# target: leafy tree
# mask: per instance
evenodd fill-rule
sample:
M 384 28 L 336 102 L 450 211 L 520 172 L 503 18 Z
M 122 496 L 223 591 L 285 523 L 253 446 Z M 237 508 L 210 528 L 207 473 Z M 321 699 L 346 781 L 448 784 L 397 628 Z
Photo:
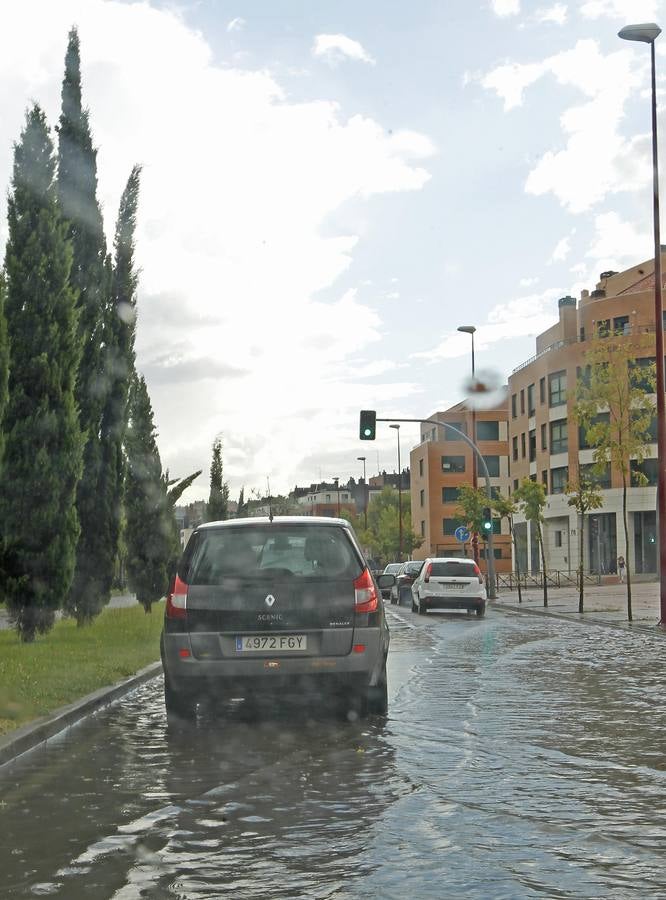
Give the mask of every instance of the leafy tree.
M 627 618 L 632 621 L 632 602 L 630 552 L 627 505 L 627 489 L 632 481 L 631 460 L 635 458 L 640 465 L 649 453 L 651 423 L 656 411 L 652 396 L 655 392 L 656 373 L 654 364 L 639 367 L 635 363 L 636 358 L 650 352 L 649 344 L 641 337 L 631 338 L 616 336 L 595 339 L 590 350 L 584 356 L 590 374 L 579 379 L 576 388 L 576 400 L 573 413 L 575 421 L 585 428 L 589 444 L 594 448 L 593 459 L 597 470 L 601 471 L 610 463 L 613 469 L 620 474 L 622 482 L 622 507 L 627 583 Z M 645 479 L 640 472 L 634 472 L 634 481 L 645 484 Z M 607 411 L 607 416 L 599 416 L 602 411 Z
M 102 371 L 103 328 L 109 288 L 109 274 L 106 262 L 106 243 L 101 212 L 97 199 L 97 167 L 87 111 L 82 105 L 80 48 L 77 30 L 73 28 L 69 35 L 61 97 L 61 111 L 59 124 L 57 192 L 61 213 L 67 221 L 73 256 L 69 279 L 78 299 L 78 321 L 82 350 L 76 389 L 80 423 L 85 435 L 82 476 L 77 487 L 77 509 L 80 525 L 80 535 L 77 549 L 75 573 L 70 594 L 65 604 L 66 610 L 75 616 L 79 625 L 90 622 L 109 599 L 115 553 L 108 546 L 107 510 L 99 490 L 100 471 L 103 466 L 103 445 L 100 434 L 102 413 L 107 386 Z
M 459 488 L 458 497 L 459 507 L 456 511 L 456 516 L 460 523 L 464 525 L 472 532 L 479 533 L 483 533 L 483 511 L 489 504 L 488 498 L 485 490 L 479 488 L 475 488 L 469 484 L 462 484 Z
M 167 483 L 163 475 L 153 419 L 153 413 L 144 378 L 137 375 L 133 380 L 130 391 L 129 422 L 126 437 L 127 465 L 125 484 L 125 507 L 127 519 L 126 538 L 128 551 L 127 568 L 129 585 L 146 611 L 151 612 L 152 604 L 163 596 L 168 586 L 169 570 L 174 554 L 174 529 L 171 524 L 172 511 L 167 494 Z
M 210 491 L 207 510 L 208 521 L 220 521 L 228 518 L 229 485 L 223 479 L 222 442 L 220 438 L 216 438 L 212 447 L 212 459 L 210 471 Z
M 520 579 L 520 566 L 518 546 L 514 525 L 514 517 L 517 511 L 517 505 L 514 497 L 505 497 L 498 493 L 493 500 L 492 506 L 500 519 L 506 518 L 508 523 L 510 535 L 514 550 L 515 568 L 517 579 L 518 602 L 522 604 L 522 589 Z
M 578 611 L 582 614 L 584 609 L 584 526 L 586 513 L 591 510 L 601 508 L 603 502 L 599 487 L 590 480 L 581 474 L 579 467 L 577 478 L 569 482 L 566 488 L 566 492 L 569 496 L 568 505 L 576 509 L 579 515 L 579 527 L 578 531 L 579 555 L 578 577 L 579 585 L 579 602 Z
M 373 497 L 368 507 L 368 529 L 356 526 L 357 533 L 362 544 L 370 549 L 373 555 L 386 560 L 397 559 L 399 544 L 399 514 L 398 493 L 396 489 L 387 485 L 379 494 Z M 403 508 L 403 550 L 408 556 L 423 543 L 423 539 L 415 534 L 412 529 L 411 511 Z
M 110 299 L 105 320 L 103 361 L 106 390 L 101 421 L 101 462 L 97 486 L 99 535 L 96 554 L 97 602 L 92 594 L 87 605 L 93 615 L 108 601 L 117 559 L 123 514 L 122 508 L 126 461 L 124 447 L 128 416 L 129 389 L 134 375 L 134 343 L 135 337 L 137 274 L 134 259 L 134 240 L 140 181 L 140 167 L 134 166 L 121 198 L 114 239 L 114 257 L 110 275 Z
M 544 485 L 525 477 L 519 487 L 513 494 L 513 498 L 523 514 L 536 530 L 538 546 L 540 550 L 543 575 L 543 602 L 544 608 L 548 606 L 547 576 L 546 561 L 542 527 L 544 520 L 543 511 L 546 501 L 546 497 Z
M 72 251 L 56 200 L 54 149 L 44 114 L 36 104 L 27 112 L 26 123 L 14 152 L 12 188 L 8 203 L 9 234 L 5 260 L 7 279 L 6 314 L 10 351 L 9 397 L 4 419 L 5 450 L 0 497 L 0 518 L 6 554 L 11 558 L 11 575 L 6 584 L 8 606 L 22 641 L 29 641 L 52 626 L 56 609 L 62 606 L 71 588 L 79 529 L 75 500 L 77 483 L 81 475 L 84 438 L 79 423 L 75 392 L 81 350 L 75 292 L 70 283 Z

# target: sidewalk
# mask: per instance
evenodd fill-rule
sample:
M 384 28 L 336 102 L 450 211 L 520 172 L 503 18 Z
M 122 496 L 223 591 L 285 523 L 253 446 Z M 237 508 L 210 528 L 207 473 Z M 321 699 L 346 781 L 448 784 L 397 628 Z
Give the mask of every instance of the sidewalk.
M 584 595 L 584 614 L 578 614 L 578 589 L 574 587 L 548 588 L 548 608 L 544 610 L 542 589 L 530 587 L 522 592 L 522 604 L 518 603 L 517 591 L 499 590 L 497 600 L 492 603 L 499 608 L 514 609 L 526 612 L 543 612 L 579 621 L 587 621 L 648 631 L 666 636 L 666 629 L 658 626 L 660 615 L 659 582 L 639 582 L 632 585 L 632 601 L 633 621 L 629 624 L 627 617 L 626 584 L 586 585 Z

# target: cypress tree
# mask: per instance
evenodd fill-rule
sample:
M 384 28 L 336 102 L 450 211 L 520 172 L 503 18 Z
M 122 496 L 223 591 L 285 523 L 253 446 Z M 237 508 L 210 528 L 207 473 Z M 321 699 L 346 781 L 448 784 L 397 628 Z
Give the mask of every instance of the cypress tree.
M 100 531 L 98 561 L 99 597 L 108 598 L 112 585 L 121 529 L 123 488 L 125 473 L 124 443 L 128 416 L 129 389 L 134 373 L 134 348 L 136 313 L 136 291 L 138 279 L 134 262 L 134 240 L 139 189 L 140 168 L 135 166 L 131 173 L 121 199 L 114 240 L 114 259 L 111 277 L 111 296 L 105 330 L 104 369 L 107 389 L 101 421 L 101 462 L 97 492 L 98 500 L 103 513 L 99 518 L 98 527 Z
M 130 392 L 129 417 L 126 439 L 127 468 L 125 482 L 125 509 L 126 517 L 127 569 L 129 585 L 146 611 L 150 613 L 152 603 L 163 597 L 168 587 L 169 566 L 173 556 L 173 530 L 169 521 L 171 510 L 167 495 L 167 478 L 163 475 L 153 419 L 153 413 L 144 378 L 139 375 L 133 379 Z
M 210 472 L 210 492 L 207 507 L 207 521 L 220 521 L 228 518 L 228 509 L 229 487 L 223 480 L 222 443 L 220 438 L 216 438 L 212 447 L 212 458 Z
M 76 296 L 70 282 L 72 251 L 56 200 L 54 149 L 43 112 L 36 104 L 29 110 L 20 140 L 15 146 L 12 187 L 8 202 L 8 238 L 5 261 L 7 281 L 6 314 L 10 353 L 9 396 L 4 423 L 5 449 L 0 498 L 0 517 L 6 558 L 11 559 L 11 571 L 6 586 L 7 605 L 23 642 L 51 628 L 56 610 L 62 606 L 71 587 L 79 529 L 75 498 L 82 467 L 83 440 L 75 396 L 76 380 L 81 353 Z
M 61 213 L 67 221 L 73 256 L 70 278 L 78 297 L 79 320 L 82 354 L 76 390 L 81 425 L 86 437 L 83 461 L 83 472 L 77 489 L 77 509 L 81 529 L 77 552 L 75 574 L 66 609 L 75 616 L 79 625 L 92 620 L 110 597 L 109 558 L 115 559 L 115 549 L 108 546 L 110 512 L 106 495 L 99 493 L 99 480 L 103 477 L 102 468 L 109 461 L 102 459 L 101 422 L 107 386 L 104 375 L 102 354 L 105 318 L 109 289 L 109 273 L 102 216 L 97 199 L 97 164 L 89 124 L 88 112 L 82 105 L 79 37 L 74 27 L 69 34 L 61 98 L 61 111 L 58 130 L 58 197 Z
M 6 295 L 6 285 L 3 273 L 0 270 L 0 473 L 2 470 L 2 457 L 4 446 L 4 432 L 1 426 L 6 408 L 8 397 L 8 371 L 9 351 L 7 333 L 7 326 L 5 309 Z

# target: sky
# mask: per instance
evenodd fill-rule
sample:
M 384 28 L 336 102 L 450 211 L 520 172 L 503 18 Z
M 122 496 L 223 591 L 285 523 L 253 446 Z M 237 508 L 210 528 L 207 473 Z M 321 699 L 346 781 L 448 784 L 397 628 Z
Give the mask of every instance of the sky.
M 358 440 L 358 410 L 376 409 L 380 417 L 422 418 L 462 400 L 470 367 L 470 340 L 456 326 L 475 324 L 477 369 L 491 370 L 500 381 L 534 352 L 534 337 L 557 320 L 557 298 L 594 287 L 601 271 L 627 267 L 652 256 L 649 47 L 617 39 L 625 23 L 666 20 L 664 0 L 413 0 L 318 0 L 309 4 L 292 0 L 1 0 L 0 19 L 0 251 L 4 252 L 12 151 L 30 102 L 39 102 L 56 125 L 68 30 L 76 24 L 81 40 L 83 91 L 98 155 L 99 196 L 110 242 L 121 193 L 133 164 L 143 165 L 136 256 L 141 270 L 138 295 L 137 368 L 146 376 L 163 464 L 175 478 L 203 469 L 184 500 L 207 498 L 212 441 L 220 435 L 230 494 L 280 492 L 316 481 L 362 476 L 361 455 L 366 455 L 368 475 L 397 469 L 397 433 L 380 423 L 375 444 Z M 404 424 L 399 431 L 403 463 L 418 440 L 419 426 Z M 665 104 L 666 40 L 657 41 L 658 96 Z

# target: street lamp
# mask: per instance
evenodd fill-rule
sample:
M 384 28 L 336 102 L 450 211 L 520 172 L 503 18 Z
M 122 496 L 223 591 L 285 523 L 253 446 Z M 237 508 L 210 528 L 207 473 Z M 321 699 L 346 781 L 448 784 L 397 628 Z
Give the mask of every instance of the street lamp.
M 367 521 L 368 491 L 367 489 L 366 474 L 366 456 L 360 456 L 356 459 L 363 462 L 363 486 L 364 508 L 364 526 L 367 531 Z
M 403 548 L 403 534 L 402 511 L 402 483 L 401 470 L 400 447 L 400 424 L 391 424 L 389 427 L 396 430 L 397 438 L 397 450 L 398 472 L 398 501 L 399 523 L 399 557 L 398 561 L 402 562 Z
M 475 364 L 474 335 L 477 327 L 471 325 L 461 325 L 456 330 L 460 332 L 469 334 L 471 337 L 471 364 L 472 382 L 474 382 L 475 374 Z M 472 485 L 475 490 L 478 486 L 477 475 L 477 464 L 476 455 L 472 452 Z M 472 546 L 474 559 L 477 565 L 479 561 L 478 540 L 478 535 L 475 530 L 472 537 Z M 472 441 L 476 442 L 476 414 L 474 404 L 472 404 L 471 413 Z
M 657 414 L 657 457 L 663 464 L 658 466 L 657 493 L 657 517 L 659 529 L 660 618 L 660 625 L 666 625 L 666 483 L 663 462 L 666 458 L 666 384 L 664 378 L 664 350 L 660 229 L 657 126 L 655 42 L 661 31 L 660 27 L 654 23 L 627 25 L 618 34 L 620 38 L 631 41 L 649 43 L 651 48 L 651 108 L 652 130 L 654 263 L 655 288 L 654 293 L 656 353 Z

